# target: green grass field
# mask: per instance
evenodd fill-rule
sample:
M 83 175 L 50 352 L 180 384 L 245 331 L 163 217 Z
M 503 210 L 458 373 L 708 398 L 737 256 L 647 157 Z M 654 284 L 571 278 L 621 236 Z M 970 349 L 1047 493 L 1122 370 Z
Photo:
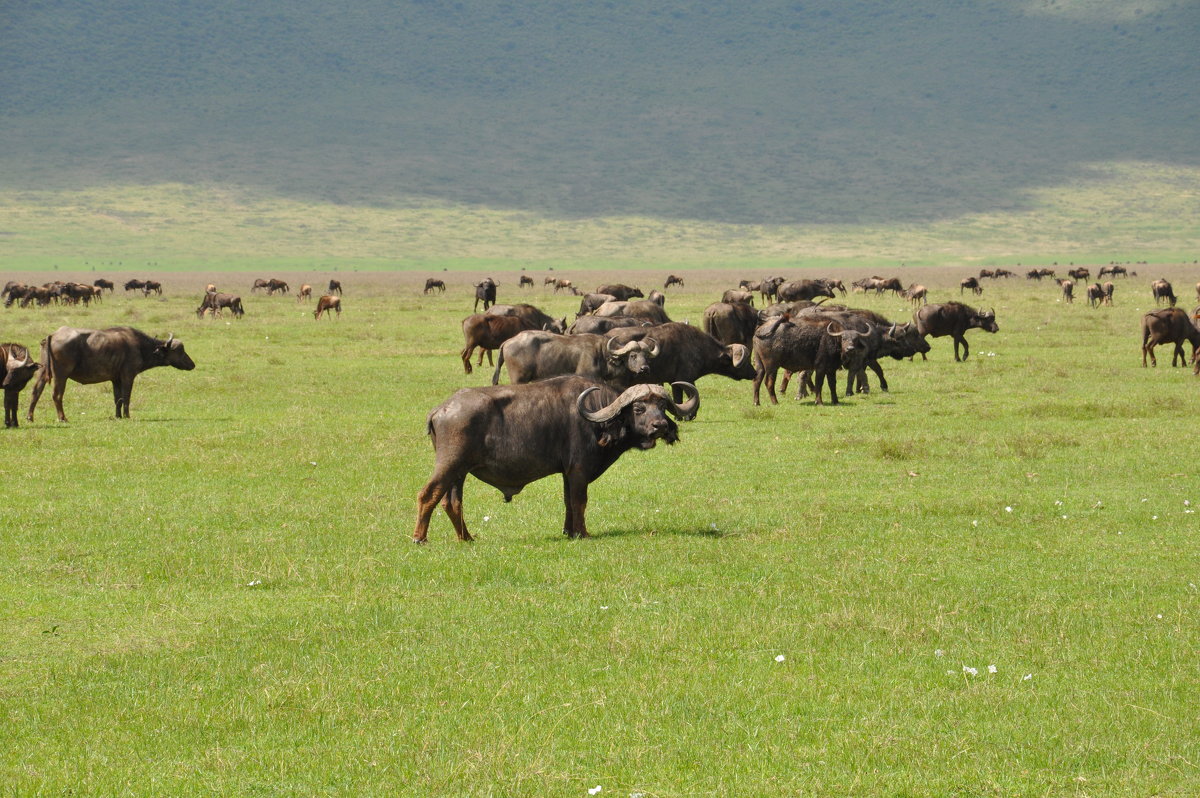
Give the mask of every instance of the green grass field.
M 1152 277 L 1170 277 L 1187 308 L 1200 268 L 1176 263 L 1146 266 L 1117 288 L 1115 307 L 1064 306 L 1053 283 L 989 282 L 980 304 L 996 307 L 1000 334 L 971 333 L 971 359 L 955 364 L 948 339 L 936 339 L 928 361 L 885 364 L 893 391 L 849 398 L 837 408 L 792 400 L 754 409 L 749 382 L 701 379 L 702 409 L 675 446 L 628 454 L 592 487 L 587 542 L 562 537 L 560 481 L 536 482 L 510 504 L 479 481 L 467 481 L 464 511 L 477 543 L 459 544 L 440 509 L 425 547 L 410 544 L 416 494 L 433 466 L 424 415 L 458 387 L 485 383 L 490 370 L 462 375 L 459 321 L 470 310 L 469 273 L 451 273 L 446 296 L 421 297 L 424 272 L 346 274 L 342 320 L 318 322 L 292 298 L 250 296 L 251 272 L 164 273 L 164 299 L 117 294 L 93 309 L 3 309 L 4 338 L 33 346 L 56 327 L 125 324 L 183 339 L 198 368 L 189 373 L 157 368 L 136 381 L 130 421 L 114 421 L 108 386 L 67 386 L 68 425 L 56 422 L 48 391 L 33 423 L 3 432 L 5 503 L 0 551 L 0 785 L 16 795 L 588 795 L 634 795 L 1191 796 L 1200 791 L 1200 587 L 1194 416 L 1199 383 L 1188 368 L 1141 369 L 1138 327 Z M 666 305 L 673 318 L 699 323 L 702 308 L 746 273 L 695 269 Z M 245 319 L 197 320 L 193 312 L 208 279 L 245 297 Z M 964 269 L 908 269 L 939 301 L 955 297 Z M 854 296 L 850 301 L 903 319 L 911 312 L 900 299 Z M 578 302 L 539 288 L 524 296 L 559 316 Z M 141 266 L 77 271 L 79 278 L 152 276 Z M 629 280 L 659 286 L 667 270 L 641 268 Z M 500 301 L 516 301 L 516 272 L 503 272 Z M 322 287 L 332 271 L 280 275 Z M 869 273 L 867 266 L 837 273 L 848 281 Z

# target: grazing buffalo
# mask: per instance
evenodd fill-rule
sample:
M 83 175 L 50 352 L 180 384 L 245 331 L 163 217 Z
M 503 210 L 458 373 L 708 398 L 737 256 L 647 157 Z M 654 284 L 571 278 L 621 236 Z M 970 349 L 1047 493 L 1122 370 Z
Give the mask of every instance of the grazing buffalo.
M 622 301 L 618 300 L 605 303 L 594 311 L 594 315 L 601 317 L 623 316 L 637 318 L 649 321 L 654 324 L 662 324 L 671 321 L 661 306 L 651 300 L 642 300 Z
M 427 278 L 423 290 L 423 294 L 429 294 L 435 291 L 442 293 L 446 292 L 446 286 L 443 280 L 432 278 Z
M 52 395 L 60 421 L 67 422 L 62 403 L 67 379 L 83 384 L 112 381 L 116 418 L 128 418 L 131 392 L 135 376 L 148 369 L 168 365 L 188 372 L 196 366 L 186 352 L 183 343 L 171 336 L 163 342 L 131 327 L 113 327 L 102 330 L 79 329 L 63 326 L 42 341 L 42 368 L 34 385 L 27 418 L 33 422 L 35 407 L 46 384 L 53 380 Z
M 630 386 L 649 370 L 649 364 L 661 351 L 656 340 L 648 338 L 643 341 L 617 342 L 605 336 L 590 334 L 561 335 L 535 330 L 521 332 L 501 345 L 492 380 L 492 384 L 498 384 L 501 370 L 506 364 L 510 382 L 516 385 L 567 374 L 584 376 L 621 388 Z
M 583 296 L 577 316 L 577 318 L 595 312 L 596 309 L 608 302 L 618 301 L 614 295 L 597 293 L 588 293 Z
M 994 310 L 986 311 L 978 311 L 971 307 L 956 301 L 942 304 L 930 304 L 916 310 L 913 317 L 919 334 L 923 336 L 941 337 L 949 335 L 953 338 L 955 358 L 956 362 L 960 361 L 959 352 L 960 344 L 962 348 L 961 361 L 969 357 L 969 346 L 965 337 L 965 332 L 970 329 L 979 328 L 991 333 L 999 332 Z
M 514 316 L 523 318 L 527 323 L 527 329 L 540 329 L 562 334 L 566 331 L 566 318 L 555 319 L 531 304 L 523 303 L 512 305 L 494 305 L 486 311 L 486 315 L 493 316 Z
M 1190 342 L 1192 346 L 1192 360 L 1200 371 L 1200 362 L 1196 359 L 1197 347 L 1200 343 L 1200 330 L 1184 310 L 1176 307 L 1162 309 L 1148 312 L 1141 319 L 1143 367 L 1147 365 L 1146 361 L 1149 354 L 1150 365 L 1156 367 L 1157 363 L 1154 352 L 1154 347 L 1160 344 L 1173 343 L 1174 347 L 1172 359 L 1172 366 L 1185 364 L 1183 342 Z
M 638 288 L 622 284 L 606 284 L 599 287 L 593 292 L 599 294 L 610 294 L 620 301 L 626 301 L 637 298 L 642 298 L 646 295 Z
M 721 301 L 723 303 L 743 303 L 752 307 L 754 303 L 754 293 L 750 291 L 735 289 L 729 289 L 724 292 Z
M 739 344 L 749 347 L 752 343 L 754 331 L 759 324 L 759 315 L 750 304 L 739 302 L 734 303 L 719 302 L 709 305 L 703 312 L 703 331 L 725 345 Z
M 673 285 L 684 286 L 684 279 L 671 273 L 666 279 L 664 283 L 664 291 Z
M 842 339 L 831 335 L 837 323 L 821 319 L 807 319 L 800 317 L 794 320 L 785 315 L 771 318 L 762 324 L 754 334 L 753 352 L 756 364 L 753 387 L 754 405 L 760 405 L 760 388 L 765 381 L 769 398 L 773 404 L 778 404 L 775 386 L 778 369 L 783 368 L 790 372 L 809 371 L 815 375 L 815 400 L 818 405 L 823 404 L 821 390 L 824 383 L 828 381 L 832 404 L 838 404 L 835 374 L 841 363 Z
M 328 284 L 327 293 L 332 295 L 333 294 L 340 296 L 343 294 L 343 289 L 339 280 L 331 279 Z
M 496 281 L 488 277 L 478 283 L 474 284 L 475 294 L 475 301 L 473 312 L 478 312 L 479 303 L 483 301 L 483 307 L 485 311 L 496 302 L 497 290 L 497 285 Z
M 334 311 L 339 320 L 342 311 L 341 304 L 341 300 L 340 296 L 324 295 L 318 299 L 316 308 L 314 312 L 315 319 L 319 320 L 326 311 Z
M 308 284 L 302 284 L 297 293 L 297 302 L 298 304 L 306 300 L 312 300 L 312 287 Z
M 834 289 L 823 280 L 813 280 L 806 279 L 788 282 L 779 285 L 776 293 L 780 302 L 788 302 L 802 300 L 813 300 L 818 297 L 826 297 L 831 298 L 835 296 Z
M 976 277 L 971 276 L 964 278 L 960 281 L 960 295 L 967 289 L 971 290 L 973 294 L 980 295 L 983 293 L 983 289 Z
M 3 387 L 4 397 L 5 427 L 18 428 L 18 411 L 19 393 L 33 377 L 40 365 L 32 360 L 26 347 L 15 343 L 0 344 L 0 383 Z
M 220 317 L 222 309 L 226 308 L 230 309 L 235 318 L 241 318 L 244 314 L 240 296 L 214 292 L 207 292 L 196 312 L 198 318 L 202 318 L 206 312 L 211 311 L 214 318 Z
M 1167 301 L 1170 307 L 1174 307 L 1177 300 L 1172 287 L 1169 281 L 1160 278 L 1151 283 L 1152 295 L 1156 304 L 1160 304 L 1163 301 Z
M 563 474 L 563 493 L 566 512 L 562 531 L 570 538 L 589 537 L 585 521 L 588 487 L 629 449 L 651 449 L 661 439 L 670 445 L 679 439 L 677 424 L 666 416 L 667 412 L 683 421 L 694 417 L 699 407 L 699 393 L 693 385 L 680 383 L 676 388 L 690 395 L 686 402 L 676 404 L 661 386 L 638 385 L 619 393 L 602 383 L 576 376 L 566 376 L 525 385 L 489 386 L 459 390 L 429 414 L 426 426 L 436 452 L 433 474 L 419 494 L 414 542 L 426 542 L 431 514 L 440 500 L 460 540 L 471 541 L 462 513 L 463 486 L 468 473 L 501 491 L 508 502 L 530 482 L 555 474 Z

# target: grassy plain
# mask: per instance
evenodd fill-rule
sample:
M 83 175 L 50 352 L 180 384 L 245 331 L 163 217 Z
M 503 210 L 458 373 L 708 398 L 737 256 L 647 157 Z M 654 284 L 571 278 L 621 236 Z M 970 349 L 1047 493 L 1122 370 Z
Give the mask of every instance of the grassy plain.
M 1000 334 L 971 333 L 972 358 L 955 364 L 947 339 L 936 340 L 929 361 L 886 365 L 893 390 L 818 408 L 805 401 L 753 408 L 749 383 L 702 379 L 702 408 L 677 445 L 628 455 L 591 488 L 590 541 L 563 539 L 559 481 L 536 482 L 510 504 L 475 480 L 466 485 L 465 513 L 477 543 L 460 545 L 439 510 L 426 547 L 409 544 L 415 497 L 433 463 L 423 417 L 457 387 L 486 382 L 487 369 L 464 377 L 458 359 L 472 273 L 450 275 L 446 296 L 420 296 L 423 272 L 339 274 L 347 289 L 341 321 L 318 322 L 293 299 L 250 296 L 251 273 L 165 274 L 163 300 L 117 294 L 93 309 L 3 310 L 4 338 L 32 345 L 58 326 L 130 325 L 182 339 L 198 365 L 191 374 L 159 369 L 138 378 L 129 421 L 114 421 L 108 387 L 68 385 L 64 426 L 45 395 L 34 423 L 3 432 L 6 497 L 0 543 L 0 783 L 16 795 L 583 795 L 599 784 L 603 795 L 1194 795 L 1200 788 L 1200 587 L 1194 418 L 1199 385 L 1188 369 L 1141 369 L 1137 328 L 1152 278 L 1164 273 L 1188 297 L 1197 266 L 1152 265 L 1118 286 L 1115 307 L 1063 306 L 1052 283 L 988 282 L 981 304 L 996 307 Z M 694 270 L 666 305 L 673 318 L 699 323 L 701 308 L 744 273 Z M 192 312 L 209 278 L 246 299 L 245 319 L 197 320 Z M 966 269 L 907 270 L 944 301 Z M 910 312 L 899 299 L 855 296 L 852 301 L 903 319 Z M 527 297 L 558 316 L 577 301 L 538 288 Z M 502 273 L 501 302 L 517 299 L 516 272 Z M 332 272 L 280 275 L 322 287 Z M 627 274 L 645 287 L 662 281 L 659 269 Z

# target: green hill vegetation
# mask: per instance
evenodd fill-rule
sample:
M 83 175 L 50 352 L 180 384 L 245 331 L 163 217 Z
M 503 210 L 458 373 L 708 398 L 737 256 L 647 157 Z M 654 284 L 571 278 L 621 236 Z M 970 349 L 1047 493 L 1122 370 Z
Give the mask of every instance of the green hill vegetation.
M 1176 259 L 1194 251 L 1200 203 L 1200 60 L 1194 56 L 1200 18 L 1191 2 L 1093 0 L 753 2 L 725 5 L 635 2 L 356 2 L 349 8 L 304 0 L 272 7 L 236 2 L 53 0 L 8 6 L 1 15 L 2 223 L 8 257 L 28 263 L 102 255 L 152 258 L 166 251 L 178 259 L 353 259 L 389 266 L 456 258 L 692 261 L 858 257 L 921 260 L 1072 253 Z

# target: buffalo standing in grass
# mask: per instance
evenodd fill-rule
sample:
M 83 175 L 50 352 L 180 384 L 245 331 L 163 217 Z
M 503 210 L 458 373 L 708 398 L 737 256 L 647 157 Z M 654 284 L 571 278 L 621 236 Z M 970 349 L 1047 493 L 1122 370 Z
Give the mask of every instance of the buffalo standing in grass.
M 4 396 L 5 426 L 15 428 L 19 426 L 18 413 L 19 393 L 33 377 L 40 365 L 32 360 L 26 347 L 15 343 L 0 344 L 0 382 L 3 388 Z
M 54 384 L 52 394 L 59 420 L 67 422 L 62 403 L 66 382 L 70 379 L 82 384 L 91 384 L 108 381 L 112 382 L 116 418 L 128 418 L 132 386 L 136 376 L 147 369 L 168 365 L 188 372 L 196 367 L 186 352 L 183 343 L 171 336 L 163 342 L 131 327 L 114 327 L 101 330 L 79 329 L 63 326 L 42 341 L 43 367 L 34 386 L 27 417 L 29 421 L 33 421 L 35 407 L 45 386 L 52 380 Z
M 1174 307 L 1147 312 L 1141 319 L 1143 367 L 1147 365 L 1147 354 L 1153 367 L 1157 365 L 1154 350 L 1155 346 L 1169 343 L 1174 344 L 1172 366 L 1186 364 L 1183 342 L 1190 342 L 1192 346 L 1192 361 L 1196 363 L 1196 369 L 1200 372 L 1200 362 L 1196 359 L 1197 348 L 1200 343 L 1200 333 L 1191 317 L 1182 309 Z
M 750 304 L 739 302 L 733 303 L 725 302 L 717 302 L 708 306 L 703 312 L 703 330 L 724 345 L 739 344 L 749 347 L 752 343 L 754 331 L 759 324 L 759 315 Z
M 475 303 L 473 308 L 473 312 L 478 312 L 480 302 L 482 302 L 485 311 L 492 305 L 496 303 L 497 289 L 497 282 L 489 277 L 474 285 L 475 293 Z
M 433 510 L 440 500 L 460 540 L 471 541 L 462 513 L 463 489 L 468 473 L 500 490 L 507 502 L 530 483 L 553 474 L 562 474 L 565 515 L 562 532 L 571 538 L 589 537 L 585 520 L 589 484 L 599 478 L 626 450 L 651 448 L 660 440 L 672 445 L 678 438 L 678 425 L 667 416 L 668 412 L 683 421 L 694 417 L 699 407 L 699 394 L 694 385 L 680 383 L 676 388 L 690 395 L 686 402 L 676 404 L 661 386 L 637 385 L 620 393 L 600 382 L 576 376 L 565 376 L 524 385 L 492 386 L 462 389 L 428 414 L 427 426 L 435 451 L 435 466 L 429 481 L 419 493 L 414 542 L 425 543 Z
M 649 361 L 649 370 L 637 376 L 637 382 L 662 384 L 679 382 L 694 383 L 705 375 L 717 375 L 736 380 L 754 379 L 755 372 L 748 347 L 738 344 L 724 345 L 702 330 L 687 324 L 671 322 L 659 325 L 618 328 L 608 332 L 607 337 L 621 345 L 640 340 L 654 340 L 660 348 L 658 356 Z M 681 395 L 676 391 L 676 401 L 681 401 Z
M 954 342 L 955 362 L 964 361 L 969 357 L 969 346 L 965 337 L 965 332 L 976 327 L 990 333 L 999 332 L 994 310 L 979 311 L 967 305 L 956 302 L 925 305 L 914 312 L 914 321 L 920 335 L 936 337 L 951 336 Z M 960 344 L 962 348 L 962 357 L 958 357 Z
M 528 383 L 552 377 L 573 374 L 599 380 L 620 389 L 645 380 L 638 379 L 649 370 L 649 365 L 661 350 L 657 341 L 650 339 L 620 343 L 602 335 L 588 334 L 560 335 L 544 331 L 532 330 L 519 333 L 501 345 L 492 380 L 493 385 L 498 384 L 501 371 L 506 365 L 510 382 L 514 384 Z
M 620 301 L 627 301 L 638 298 L 642 298 L 646 295 L 638 288 L 629 286 L 624 284 L 606 284 L 598 287 L 593 293 L 600 294 L 608 294 L 613 296 Z

